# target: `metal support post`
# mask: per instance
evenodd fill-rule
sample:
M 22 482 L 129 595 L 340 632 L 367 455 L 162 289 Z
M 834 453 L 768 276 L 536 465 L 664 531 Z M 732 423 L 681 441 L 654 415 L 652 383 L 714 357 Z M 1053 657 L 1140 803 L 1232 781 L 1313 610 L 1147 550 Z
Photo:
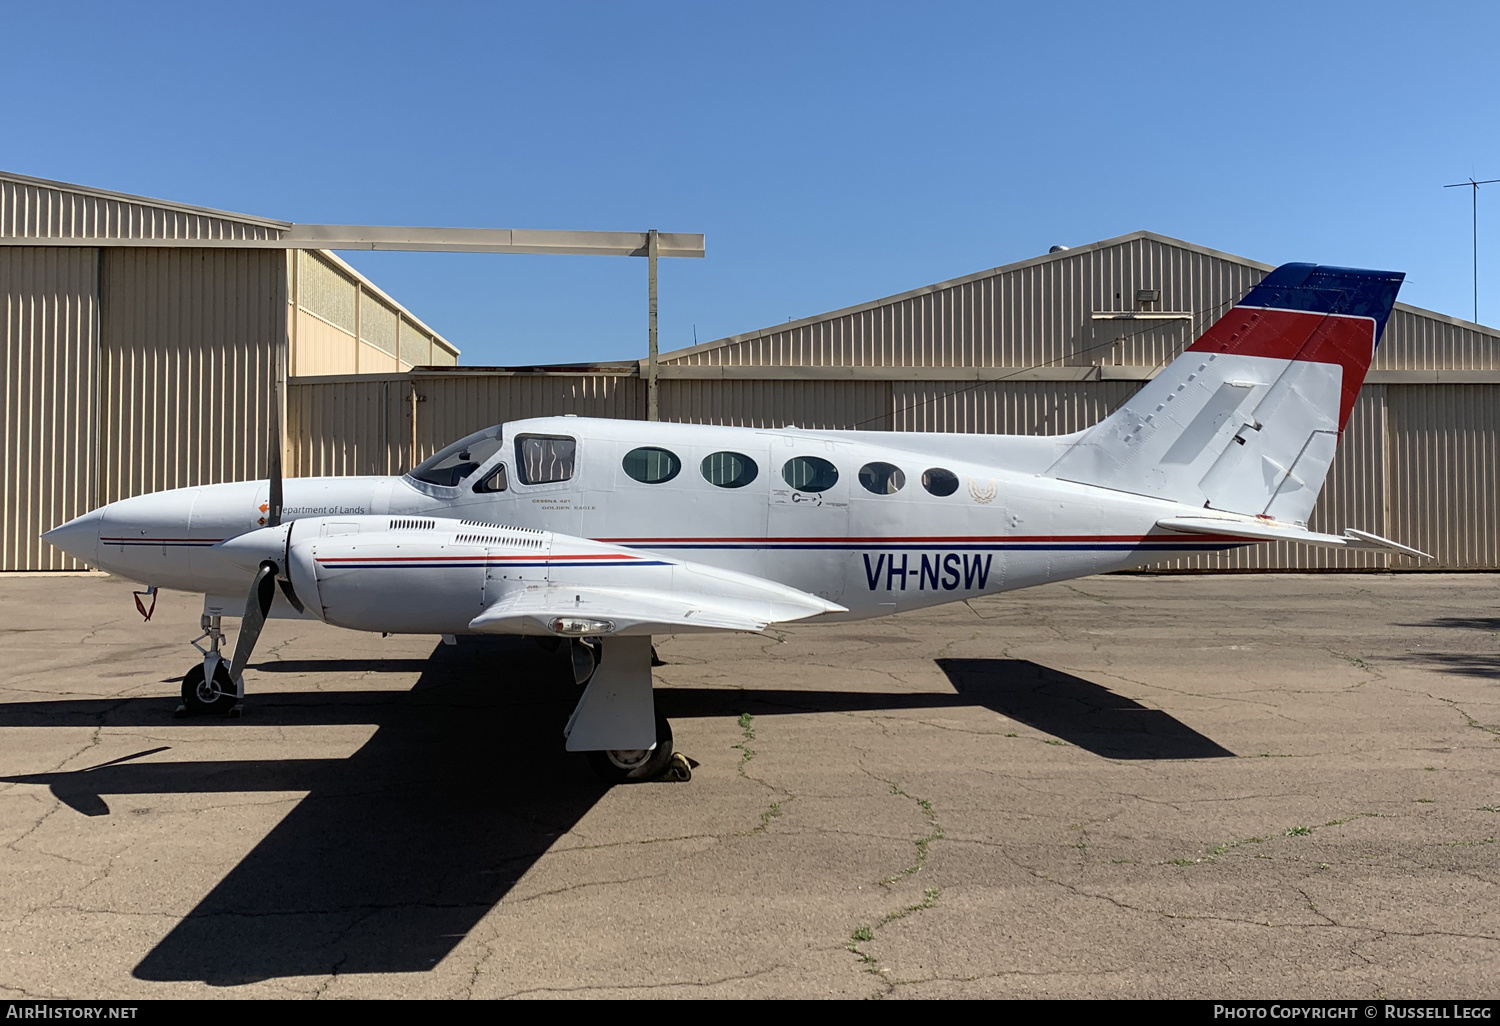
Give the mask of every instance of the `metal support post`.
M 1479 187 L 1485 184 L 1496 184 L 1500 179 L 1476 181 L 1471 178 L 1463 183 L 1456 183 L 1444 186 L 1445 188 L 1466 187 L 1471 187 L 1471 218 L 1474 304 L 1473 322 L 1478 323 L 1478 310 L 1477 306 L 1478 286 L 1477 259 L 1477 195 Z
M 418 436 L 417 417 L 418 403 L 425 401 L 425 397 L 420 395 L 416 390 L 414 378 L 411 383 L 411 391 L 408 398 L 410 405 L 410 464 L 408 469 L 414 469 L 418 463 Z
M 648 402 L 647 417 L 648 421 L 659 421 L 658 390 L 658 307 L 657 266 L 659 242 L 657 230 L 653 229 L 648 232 L 649 347 L 648 364 Z

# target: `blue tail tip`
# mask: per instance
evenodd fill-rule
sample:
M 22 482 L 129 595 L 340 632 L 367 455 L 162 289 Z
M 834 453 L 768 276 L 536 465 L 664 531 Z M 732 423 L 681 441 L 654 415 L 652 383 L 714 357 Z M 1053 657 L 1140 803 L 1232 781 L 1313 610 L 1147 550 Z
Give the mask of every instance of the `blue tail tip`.
M 1377 342 L 1382 334 L 1405 276 L 1404 272 L 1351 268 L 1305 263 L 1287 263 L 1274 269 L 1245 296 L 1240 305 L 1307 312 L 1369 317 L 1375 321 Z

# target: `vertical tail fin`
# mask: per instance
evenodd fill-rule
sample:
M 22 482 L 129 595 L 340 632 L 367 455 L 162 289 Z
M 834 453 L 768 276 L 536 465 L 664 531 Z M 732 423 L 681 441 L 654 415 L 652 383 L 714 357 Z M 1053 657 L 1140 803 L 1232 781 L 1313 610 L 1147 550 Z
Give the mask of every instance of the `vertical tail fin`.
M 1079 438 L 1049 469 L 1048 476 L 1217 509 L 1304 524 L 1321 488 L 1405 274 L 1290 263 L 1274 270 L 1127 403 Z

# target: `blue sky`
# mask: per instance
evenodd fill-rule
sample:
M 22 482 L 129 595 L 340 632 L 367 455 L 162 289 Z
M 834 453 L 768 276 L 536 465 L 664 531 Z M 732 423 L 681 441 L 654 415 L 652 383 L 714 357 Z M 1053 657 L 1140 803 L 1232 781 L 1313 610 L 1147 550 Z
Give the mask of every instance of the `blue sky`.
M 1500 5 L 1337 3 L 1201 4 L 932 3 L 160 4 L 55 6 L 7 1 L 0 9 L 12 43 L 0 68 L 0 169 L 301 222 L 706 232 L 708 259 L 662 262 L 661 345 L 666 350 L 837 308 L 1031 256 L 1144 228 L 1268 262 L 1303 260 L 1407 270 L 1402 300 L 1461 317 L 1472 314 L 1469 195 L 1444 183 L 1500 176 L 1500 104 L 1496 84 Z M 346 258 L 463 349 L 466 365 L 634 359 L 646 351 L 645 261 L 629 258 L 349 253 Z M 1480 193 L 1480 321 L 1500 323 L 1500 184 Z

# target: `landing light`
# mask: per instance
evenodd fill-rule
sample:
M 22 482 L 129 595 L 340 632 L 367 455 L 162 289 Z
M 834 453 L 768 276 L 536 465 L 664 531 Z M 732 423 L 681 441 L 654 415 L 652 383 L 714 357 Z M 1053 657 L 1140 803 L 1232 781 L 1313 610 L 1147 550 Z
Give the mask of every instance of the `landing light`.
M 609 634 L 617 630 L 613 621 L 571 617 L 559 617 L 551 620 L 547 625 L 549 630 L 558 635 L 579 637 Z

